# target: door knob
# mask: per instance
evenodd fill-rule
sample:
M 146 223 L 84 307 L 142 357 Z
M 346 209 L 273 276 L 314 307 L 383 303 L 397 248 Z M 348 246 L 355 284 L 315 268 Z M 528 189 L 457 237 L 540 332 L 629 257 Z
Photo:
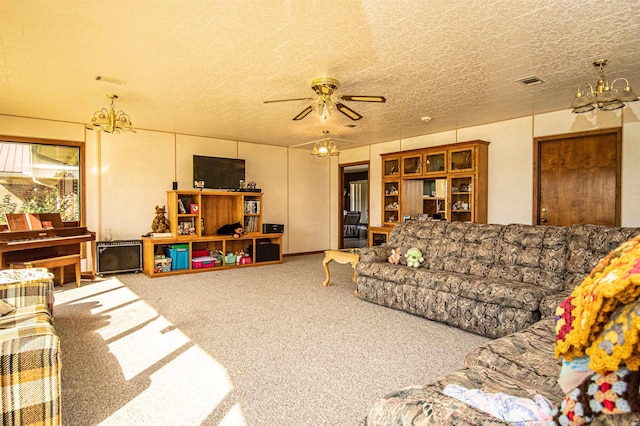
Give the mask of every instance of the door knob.
M 546 211 L 547 213 L 547 209 L 546 207 L 542 207 L 541 210 L 542 214 L 540 219 L 540 223 L 547 223 L 548 221 L 548 220 L 545 216 Z

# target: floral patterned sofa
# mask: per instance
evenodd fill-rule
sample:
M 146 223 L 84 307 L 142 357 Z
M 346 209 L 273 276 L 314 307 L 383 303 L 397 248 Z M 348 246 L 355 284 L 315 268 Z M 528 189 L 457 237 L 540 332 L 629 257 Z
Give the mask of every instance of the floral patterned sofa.
M 636 228 L 617 228 L 587 224 L 560 227 L 513 224 L 508 225 L 429 221 L 410 221 L 396 225 L 390 235 L 388 245 L 362 248 L 357 268 L 357 293 L 360 298 L 385 306 L 401 310 L 492 338 L 497 338 L 522 330 L 541 319 L 541 307 L 547 304 L 554 306 L 576 285 L 580 283 L 602 256 L 640 231 Z M 424 262 L 417 268 L 408 267 L 402 255 L 399 266 L 387 262 L 393 248 L 400 248 L 403 254 L 411 247 L 417 247 L 423 252 Z
M 61 386 L 60 377 L 61 360 L 59 339 L 54 330 L 52 313 L 53 303 L 53 275 L 44 268 L 30 268 L 13 270 L 0 270 L 0 400 L 2 405 L 0 424 L 7 425 L 61 425 Z
M 357 281 L 358 296 L 370 301 L 440 321 L 491 337 L 500 337 L 468 352 L 462 369 L 445 375 L 425 386 L 418 377 L 419 384 L 395 391 L 376 401 L 362 425 L 471 425 L 540 424 L 506 422 L 450 395 L 446 390 L 451 385 L 492 394 L 499 394 L 528 399 L 540 394 L 556 408 L 566 396 L 558 383 L 562 365 L 561 360 L 554 357 L 556 336 L 555 321 L 556 307 L 585 279 L 600 260 L 622 243 L 640 233 L 640 228 L 617 228 L 593 225 L 576 225 L 569 227 L 553 227 L 522 225 L 494 225 L 436 222 L 411 222 L 398 225 L 390 235 L 390 246 L 362 248 Z M 419 247 L 424 255 L 424 263 L 418 268 L 389 264 L 386 260 L 392 248 L 399 247 L 404 251 L 411 246 Z M 593 417 L 591 425 L 617 425 L 640 424 L 640 415 L 632 414 Z

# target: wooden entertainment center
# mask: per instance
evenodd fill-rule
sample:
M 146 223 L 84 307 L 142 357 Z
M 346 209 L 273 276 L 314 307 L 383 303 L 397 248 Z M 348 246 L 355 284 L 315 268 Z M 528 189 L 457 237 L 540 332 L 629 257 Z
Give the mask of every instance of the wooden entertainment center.
M 406 151 L 382 154 L 382 219 L 381 223 L 383 227 L 392 227 L 397 223 L 426 216 L 439 220 L 483 223 L 487 222 L 488 151 L 489 141 L 475 140 Z
M 249 267 L 269 264 L 282 263 L 282 234 L 262 233 L 262 192 L 238 192 L 203 190 L 176 190 L 167 192 L 167 205 L 171 236 L 161 238 L 143 237 L 143 272 L 150 277 L 154 277 L 224 269 Z M 251 258 L 251 263 L 239 264 L 222 255 L 222 261 L 208 268 L 194 268 L 193 253 L 207 250 L 208 252 L 216 250 L 224 254 L 242 251 Z M 165 249 L 178 246 L 187 248 L 187 266 L 165 272 L 156 271 L 156 255 L 164 255 Z M 217 234 L 217 230 L 224 225 L 239 222 L 244 226 L 244 235 L 239 238 Z

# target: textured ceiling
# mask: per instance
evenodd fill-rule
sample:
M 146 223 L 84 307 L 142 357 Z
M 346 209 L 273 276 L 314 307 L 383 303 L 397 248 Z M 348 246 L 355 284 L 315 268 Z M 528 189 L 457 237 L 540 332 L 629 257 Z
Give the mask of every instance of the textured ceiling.
M 88 122 L 95 110 L 108 105 L 107 92 L 119 95 L 116 106 L 131 115 L 134 127 L 216 138 L 290 146 L 322 138 L 322 130 L 329 130 L 331 135 L 356 142 L 353 146 L 409 137 L 567 108 L 579 83 L 598 80 L 592 62 L 599 58 L 609 59 L 608 76 L 628 78 L 638 93 L 640 84 L 640 0 L 528 0 L 524 1 L 456 0 L 265 0 L 185 1 L 4 0 L 0 2 L 0 114 L 35 117 L 74 122 Z M 313 114 L 298 122 L 290 120 L 311 102 L 303 101 L 263 104 L 267 100 L 316 96 L 310 88 L 311 79 L 328 76 L 341 82 L 337 94 L 386 96 L 387 104 L 348 102 L 348 106 L 365 116 L 355 123 L 337 112 L 325 123 Z M 535 74 L 546 83 L 526 88 L 515 80 Z M 125 85 L 95 81 L 96 75 L 123 80 Z M 432 116 L 430 124 L 420 121 L 422 116 Z

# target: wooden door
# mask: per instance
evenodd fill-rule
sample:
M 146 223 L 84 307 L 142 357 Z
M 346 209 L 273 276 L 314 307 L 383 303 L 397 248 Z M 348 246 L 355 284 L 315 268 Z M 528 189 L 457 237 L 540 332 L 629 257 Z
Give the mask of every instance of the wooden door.
M 588 223 L 612 226 L 620 226 L 621 128 L 616 128 L 589 132 L 540 138 L 534 139 L 534 223 L 561 226 L 567 226 L 578 223 Z

